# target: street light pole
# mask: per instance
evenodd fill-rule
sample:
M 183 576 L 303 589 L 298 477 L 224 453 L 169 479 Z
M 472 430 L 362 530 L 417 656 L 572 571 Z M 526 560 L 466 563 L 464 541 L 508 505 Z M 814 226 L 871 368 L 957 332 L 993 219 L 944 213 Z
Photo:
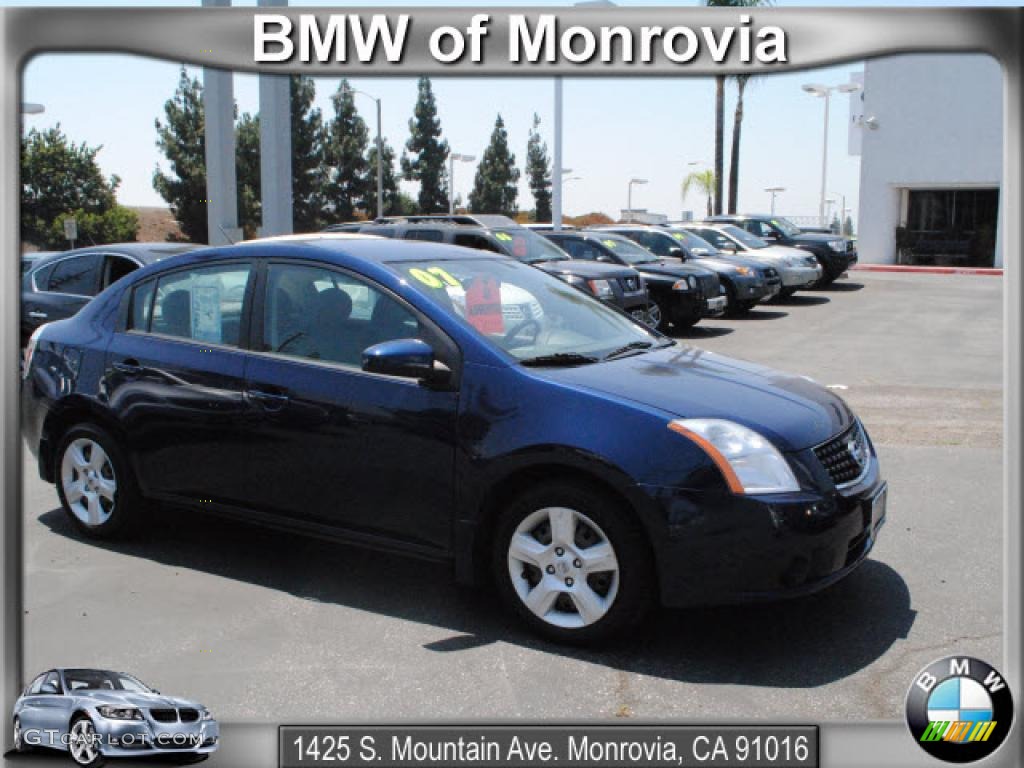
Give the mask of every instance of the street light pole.
M 823 227 L 825 224 L 825 202 L 827 191 L 827 168 L 830 106 L 830 97 L 833 92 L 852 93 L 860 90 L 862 86 L 858 83 L 851 82 L 833 86 L 817 84 L 804 84 L 801 89 L 813 96 L 824 99 L 824 126 L 822 160 L 821 182 L 819 204 L 819 219 Z
M 361 90 L 352 88 L 348 84 L 345 88 L 354 94 L 360 94 L 374 101 L 376 106 L 377 132 L 376 131 L 377 166 L 376 170 L 377 180 L 377 218 L 382 218 L 384 214 L 383 209 L 384 202 L 383 197 L 383 150 L 382 127 L 382 112 L 381 99 Z
M 562 77 L 554 77 L 554 129 L 552 206 L 552 222 L 553 228 L 556 232 L 562 228 L 562 184 L 563 180 L 562 153 Z
M 773 217 L 776 212 L 776 195 L 787 190 L 783 187 L 777 186 L 766 188 L 763 190 L 771 194 L 771 198 L 770 212 Z

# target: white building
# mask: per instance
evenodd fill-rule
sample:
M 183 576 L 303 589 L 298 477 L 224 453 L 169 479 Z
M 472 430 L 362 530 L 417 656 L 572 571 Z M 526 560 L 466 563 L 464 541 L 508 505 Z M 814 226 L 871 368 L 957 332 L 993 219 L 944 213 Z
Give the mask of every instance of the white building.
M 861 156 L 858 227 L 858 252 L 863 263 L 897 263 L 916 263 L 991 266 L 1002 266 L 999 231 L 1003 115 L 1002 76 L 998 62 L 984 55 L 943 54 L 894 56 L 867 62 L 863 75 L 863 92 L 851 94 L 849 153 Z

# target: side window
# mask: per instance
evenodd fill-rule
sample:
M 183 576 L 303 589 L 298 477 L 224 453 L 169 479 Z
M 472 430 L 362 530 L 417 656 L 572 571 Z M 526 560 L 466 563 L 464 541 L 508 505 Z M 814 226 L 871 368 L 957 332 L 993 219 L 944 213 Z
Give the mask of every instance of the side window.
M 417 240 L 433 242 L 443 242 L 443 234 L 440 230 L 432 229 L 410 229 L 405 233 L 404 238 L 408 240 Z
M 497 253 L 503 253 L 503 251 L 486 238 L 479 235 L 473 234 L 457 233 L 454 238 L 454 244 L 465 247 Z
M 150 322 L 152 311 L 153 297 L 156 285 L 156 278 L 145 281 L 133 288 L 128 324 L 129 330 L 137 330 L 146 332 L 150 331 Z
M 252 273 L 252 265 L 233 263 L 175 272 L 158 278 L 151 318 L 148 319 L 151 332 L 164 335 L 229 346 L 238 346 L 243 306 L 247 285 Z
M 131 259 L 116 255 L 108 255 L 106 259 L 105 271 L 102 288 L 107 287 L 123 277 L 138 269 L 138 264 Z
M 59 694 L 61 690 L 59 677 L 56 671 L 51 671 L 46 676 L 39 691 L 44 694 Z
M 28 688 L 28 694 L 31 695 L 39 694 L 41 690 L 42 685 L 47 675 L 44 673 L 35 678 L 32 682 Z
M 50 274 L 45 291 L 70 294 L 84 296 L 94 296 L 98 293 L 100 272 L 103 261 L 101 254 L 87 254 L 85 255 L 66 259 L 57 263 Z
M 263 323 L 263 351 L 295 357 L 361 367 L 363 349 L 385 341 L 423 336 L 417 319 L 406 307 L 382 291 L 351 275 L 322 268 L 303 265 L 271 264 L 268 271 Z
M 36 271 L 33 276 L 34 281 L 39 291 L 47 291 L 50 277 L 56 265 L 54 264 L 49 264 Z
M 659 256 L 667 256 L 671 245 L 666 238 L 650 232 L 643 232 L 638 234 L 636 239 L 639 244 Z

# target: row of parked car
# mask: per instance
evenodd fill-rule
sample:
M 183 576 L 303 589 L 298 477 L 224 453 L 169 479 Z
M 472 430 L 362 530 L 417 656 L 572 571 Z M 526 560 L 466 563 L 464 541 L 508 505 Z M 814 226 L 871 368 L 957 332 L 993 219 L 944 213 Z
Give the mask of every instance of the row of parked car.
M 387 218 L 329 226 L 326 231 L 370 234 L 382 237 L 444 243 L 505 254 L 549 272 L 659 330 L 687 329 L 706 317 L 743 315 L 759 303 L 829 284 L 858 261 L 854 241 L 837 235 L 804 232 L 784 218 L 765 216 L 717 216 L 704 221 L 660 226 L 622 224 L 584 229 L 568 227 L 555 231 L 550 224 L 521 225 L 506 216 L 461 214 Z M 108 285 L 141 266 L 190 250 L 194 246 L 175 244 L 124 244 L 101 246 L 23 259 L 22 316 L 22 346 L 39 325 L 73 315 Z

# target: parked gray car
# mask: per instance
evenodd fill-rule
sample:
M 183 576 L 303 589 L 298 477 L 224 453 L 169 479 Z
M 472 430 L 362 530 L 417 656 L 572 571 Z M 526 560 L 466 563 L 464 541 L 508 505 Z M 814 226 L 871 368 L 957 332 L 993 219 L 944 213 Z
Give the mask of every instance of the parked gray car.
M 13 739 L 16 751 L 24 752 L 37 747 L 66 751 L 78 765 L 93 767 L 101 765 L 107 757 L 141 757 L 149 755 L 177 756 L 182 763 L 199 762 L 218 748 L 219 726 L 207 709 L 196 702 L 164 695 L 128 674 L 106 670 L 69 668 L 49 670 L 35 678 L 16 701 L 13 712 Z

